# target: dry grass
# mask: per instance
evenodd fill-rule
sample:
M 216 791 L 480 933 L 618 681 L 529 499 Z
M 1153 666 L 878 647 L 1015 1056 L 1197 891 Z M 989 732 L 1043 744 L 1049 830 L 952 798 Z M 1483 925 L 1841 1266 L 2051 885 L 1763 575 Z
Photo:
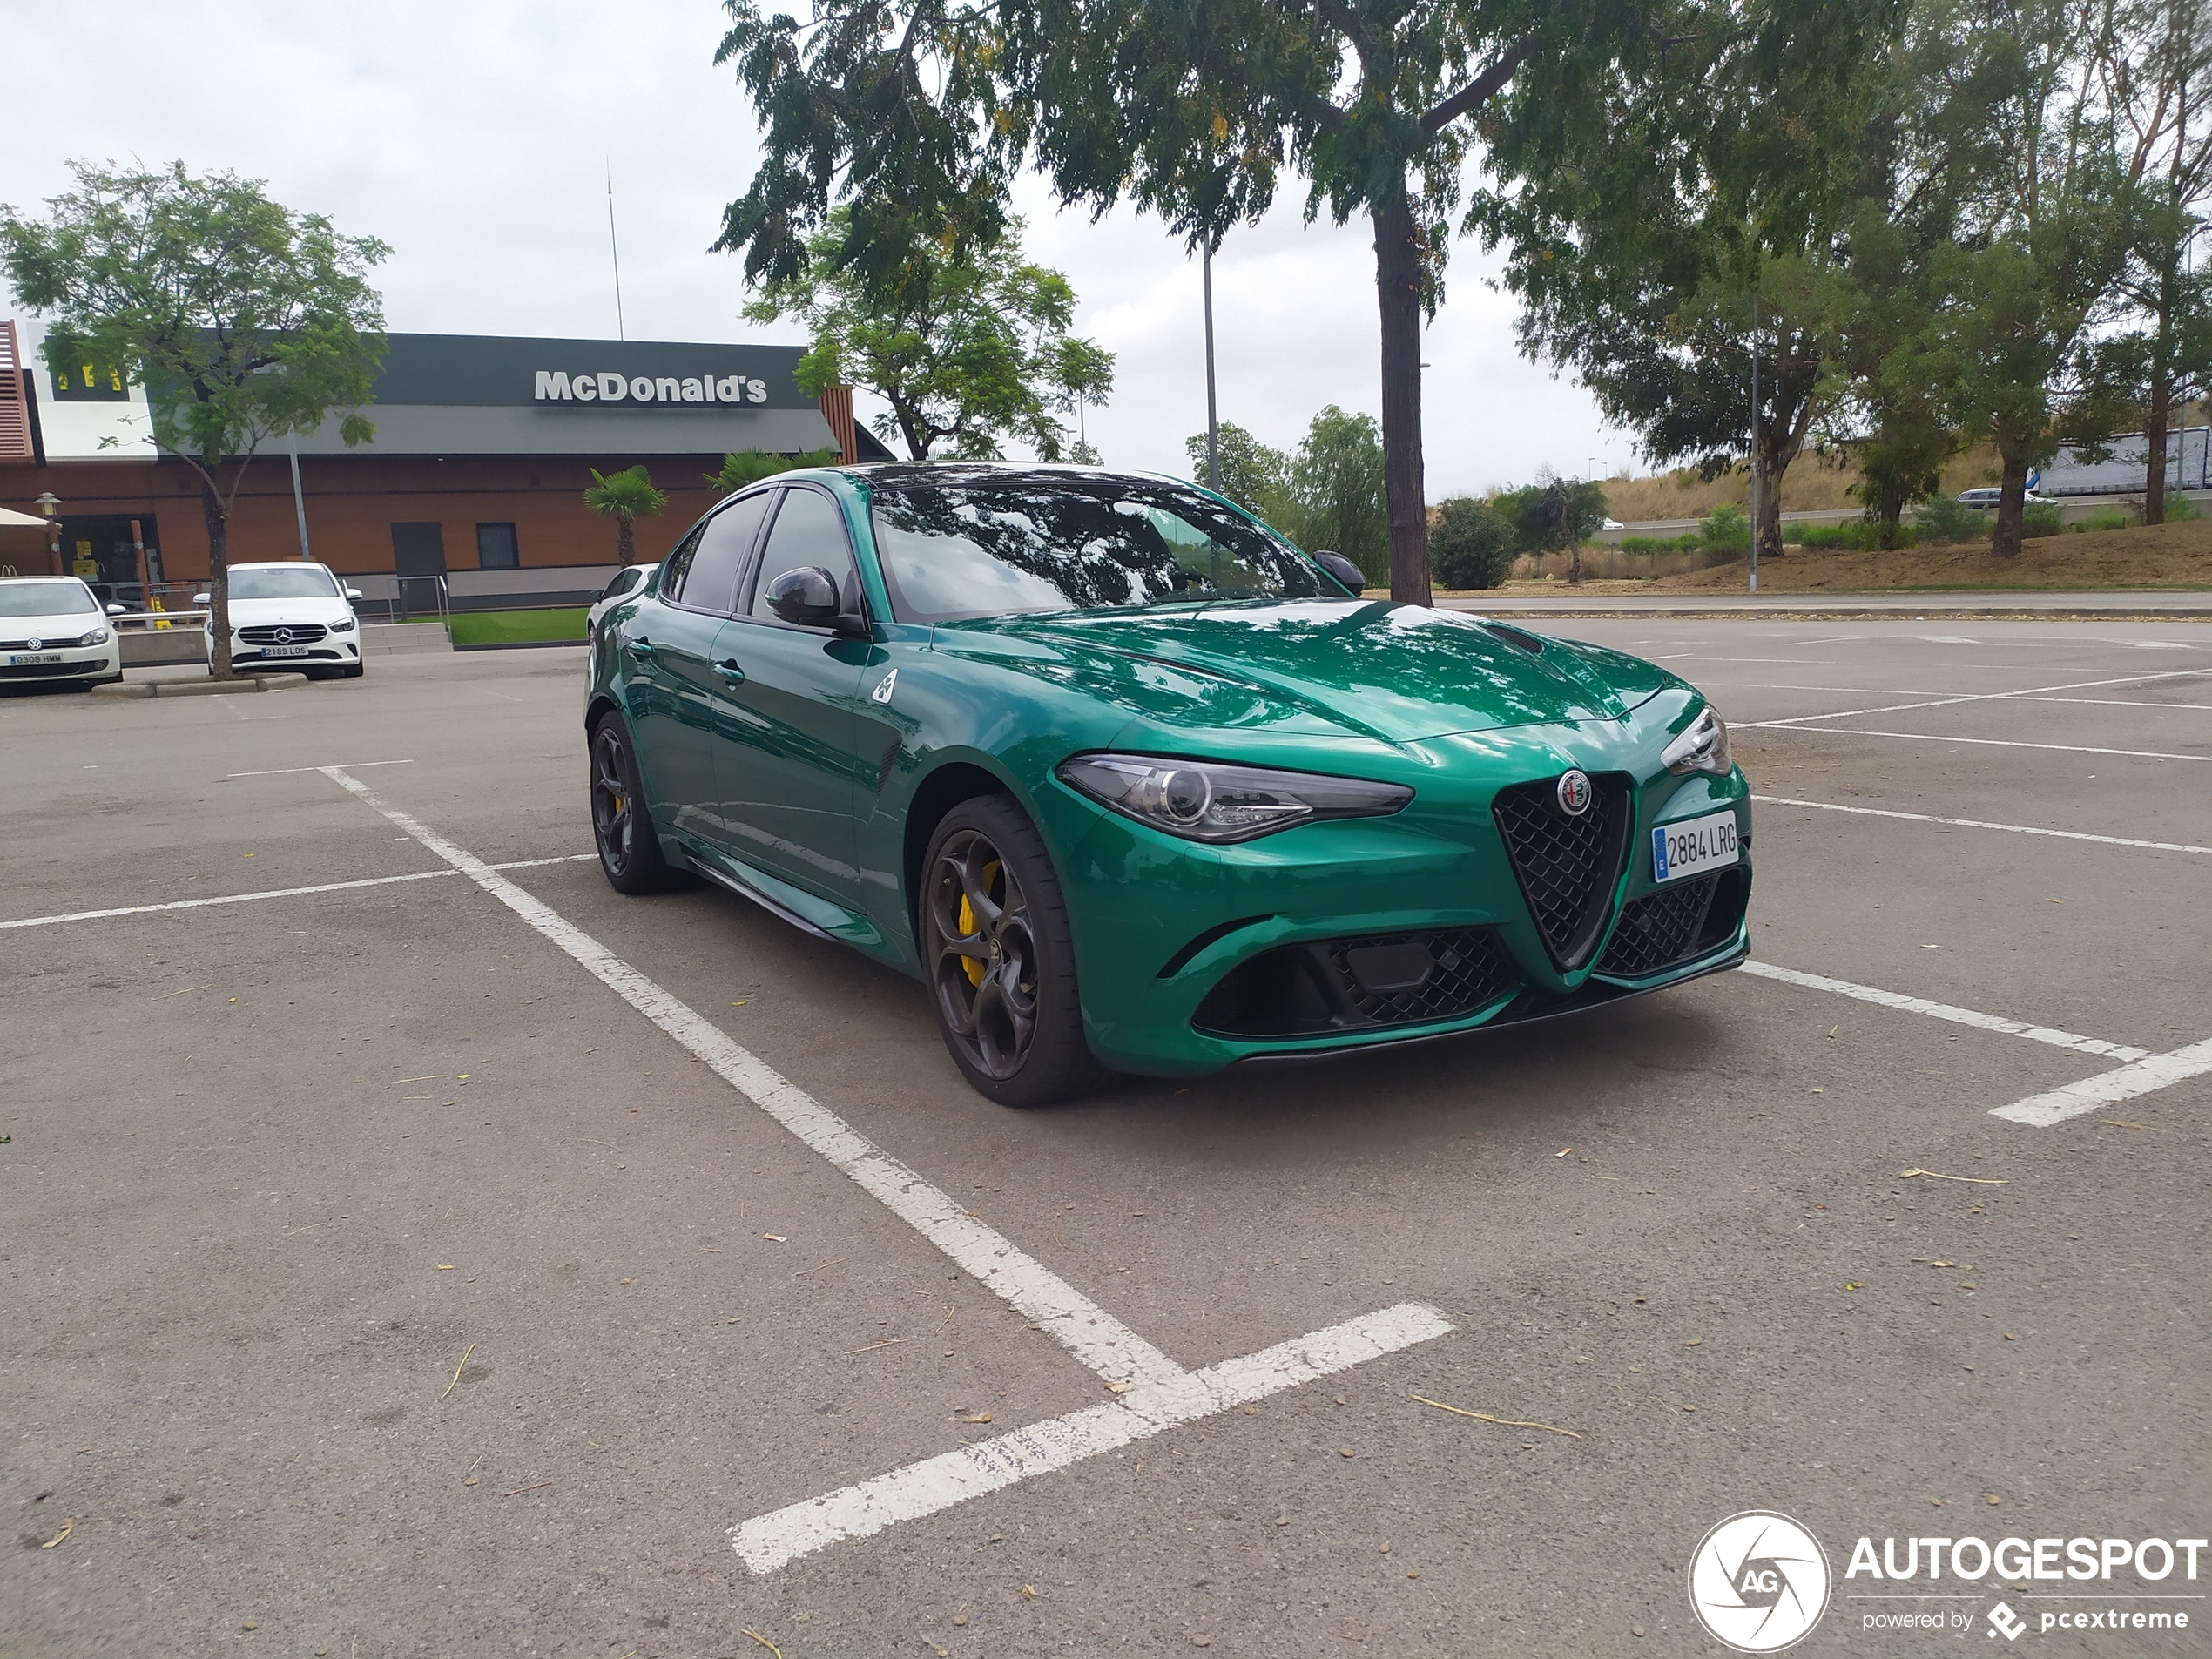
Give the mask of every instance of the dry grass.
M 2054 536 L 2029 540 L 2017 558 L 1996 558 L 1985 543 L 1882 551 L 1795 550 L 1780 558 L 1761 561 L 1761 593 L 1835 593 L 1959 590 L 2094 590 L 2124 589 L 2212 589 L 2212 520 L 2192 520 L 2167 525 Z M 1678 570 L 1650 578 L 1622 577 L 1619 569 L 1642 562 L 1615 554 L 1601 566 L 1586 548 L 1583 565 L 1589 578 L 1572 590 L 1561 577 L 1510 581 L 1496 593 L 1708 593 L 1741 592 L 1748 583 L 1743 559 L 1696 570 Z M 1546 561 L 1563 572 L 1564 560 Z
M 1603 483 L 1610 516 L 1627 523 L 1701 518 L 1723 502 L 1748 510 L 1749 473 L 1742 469 L 1707 482 L 1688 469 L 1649 477 L 1607 479 Z M 1864 505 L 1852 492 L 1861 479 L 1858 468 L 1846 458 L 1834 461 L 1807 452 L 1784 475 L 1783 511 L 1857 510 Z M 1948 494 L 1999 481 L 1995 451 L 1985 445 L 1955 458 L 1943 471 L 1943 490 Z

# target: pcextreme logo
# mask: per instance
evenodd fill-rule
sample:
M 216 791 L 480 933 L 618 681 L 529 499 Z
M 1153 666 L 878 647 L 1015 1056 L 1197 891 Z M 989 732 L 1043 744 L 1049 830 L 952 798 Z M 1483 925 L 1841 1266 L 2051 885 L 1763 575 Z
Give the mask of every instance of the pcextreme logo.
M 1708 1634 L 1737 1652 L 1761 1654 L 1781 1651 L 1800 1641 L 1817 1624 L 1830 1600 L 1831 1575 L 1826 1554 L 1811 1532 L 1791 1518 L 1774 1512 L 1746 1511 L 1723 1520 L 1705 1535 L 1690 1559 L 1688 1589 L 1693 1610 Z

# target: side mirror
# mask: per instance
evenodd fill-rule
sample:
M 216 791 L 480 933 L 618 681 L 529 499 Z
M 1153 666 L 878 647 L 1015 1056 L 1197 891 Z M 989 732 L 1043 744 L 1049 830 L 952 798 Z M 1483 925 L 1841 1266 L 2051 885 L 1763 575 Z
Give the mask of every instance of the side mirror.
M 833 625 L 840 610 L 837 583 L 827 570 L 818 567 L 804 567 L 786 571 L 771 580 L 766 591 L 767 606 L 778 618 L 790 624 L 816 627 Z
M 125 607 L 118 604 L 110 603 L 105 607 L 105 614 L 111 617 L 119 616 L 126 614 Z
M 206 607 L 212 604 L 212 595 L 206 591 L 202 591 L 193 595 L 192 603 L 197 607 Z
M 1324 550 L 1314 552 L 1312 556 L 1318 565 L 1355 594 L 1364 591 L 1366 584 L 1365 575 L 1352 561 L 1335 551 Z
M 348 586 L 344 589 L 345 597 L 349 600 L 360 600 L 365 597 L 361 590 L 354 587 Z

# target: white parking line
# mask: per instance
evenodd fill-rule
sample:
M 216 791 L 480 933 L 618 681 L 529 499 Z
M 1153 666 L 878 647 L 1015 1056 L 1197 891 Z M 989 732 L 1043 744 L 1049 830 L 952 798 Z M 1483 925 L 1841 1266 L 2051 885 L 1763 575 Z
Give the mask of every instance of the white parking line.
M 1755 794 L 1751 799 L 1757 804 L 1784 805 L 1851 814 L 2016 833 L 2148 850 L 2157 850 L 2212 856 L 2212 846 L 2163 842 L 1988 821 L 1966 819 L 1893 810 Z
M 324 894 L 448 877 L 458 873 L 449 868 L 332 883 L 207 897 L 59 914 L 0 921 L 0 931 Z M 509 870 L 595 860 L 597 853 L 583 853 L 551 858 L 505 862 L 488 867 L 498 870 Z
M 1983 1030 L 2014 1035 L 2078 1052 L 2130 1061 L 2144 1059 L 2148 1051 L 2058 1029 L 1991 1015 L 1750 960 L 1743 965 L 1743 972 L 1806 988 L 1835 994 L 1904 1012 L 1914 1013 Z
M 1902 704 L 1854 709 L 1741 724 L 1737 729 L 1772 729 L 1791 727 L 1808 722 L 1962 705 L 1973 702 L 2027 698 L 2063 691 L 2099 688 L 2212 674 L 2212 669 L 2181 671 L 2021 688 L 2018 691 L 1974 694 L 1959 694 Z M 1875 733 L 1871 735 L 1906 735 L 1910 734 Z
M 2212 1039 L 2167 1053 L 2143 1056 L 2130 1064 L 1993 1109 L 1992 1115 L 2029 1126 L 2046 1127 L 2212 1072 Z
M 2039 743 L 1922 733 L 1911 733 L 1866 729 L 1827 727 L 1810 728 L 1797 727 L 1789 729 L 1817 731 L 1848 735 L 1867 735 L 1905 739 L 2133 758 L 2157 759 L 2201 762 L 2212 761 L 2212 755 L 2138 751 L 2097 746 Z M 1759 723 L 1771 727 L 1781 723 Z
M 862 1537 L 1038 1474 L 1056 1470 L 1177 1426 L 1318 1379 L 1448 1332 L 1452 1328 L 1430 1308 L 1406 1303 L 1163 1383 L 1138 1386 L 1120 1399 L 937 1456 L 848 1487 L 750 1520 L 731 1530 L 736 1552 L 755 1573 L 765 1573 L 841 1540 Z
M 313 765 L 251 772 L 236 772 L 226 775 L 226 779 L 321 772 L 323 768 Z M 346 763 L 346 768 L 351 772 L 372 767 L 414 764 L 412 759 L 393 759 L 361 763 Z
M 480 859 L 383 800 L 339 766 L 323 772 L 500 901 L 721 1077 L 1049 1335 L 1101 1378 L 1129 1391 L 1113 1403 L 1033 1428 L 995 1479 L 901 1471 L 878 1479 L 899 1500 L 834 1494 L 826 1501 L 843 1520 L 827 1528 L 810 1523 L 791 1533 L 789 1546 L 769 1540 L 759 1546 L 758 1572 L 843 1536 L 857 1536 L 1238 1403 L 1447 1332 L 1452 1328 L 1434 1311 L 1408 1305 L 1192 1374 L 914 1171 L 880 1149 L 686 1005 Z M 1128 1421 L 1103 1438 L 1096 1425 L 1102 1413 L 1123 1413 Z M 971 1448 L 948 1457 L 973 1463 Z M 915 1467 L 934 1470 L 941 1459 Z

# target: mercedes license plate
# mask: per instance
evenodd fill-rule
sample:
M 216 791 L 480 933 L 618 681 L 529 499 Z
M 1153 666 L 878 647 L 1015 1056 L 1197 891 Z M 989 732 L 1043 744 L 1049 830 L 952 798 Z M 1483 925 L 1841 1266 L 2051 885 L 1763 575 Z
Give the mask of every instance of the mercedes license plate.
M 277 644 L 265 648 L 264 655 L 270 658 L 300 658 L 309 655 L 309 648 L 304 645 L 289 645 Z
M 1689 820 L 1656 826 L 1653 832 L 1654 880 L 1661 883 L 1737 863 L 1740 858 L 1736 814 L 1731 809 Z

